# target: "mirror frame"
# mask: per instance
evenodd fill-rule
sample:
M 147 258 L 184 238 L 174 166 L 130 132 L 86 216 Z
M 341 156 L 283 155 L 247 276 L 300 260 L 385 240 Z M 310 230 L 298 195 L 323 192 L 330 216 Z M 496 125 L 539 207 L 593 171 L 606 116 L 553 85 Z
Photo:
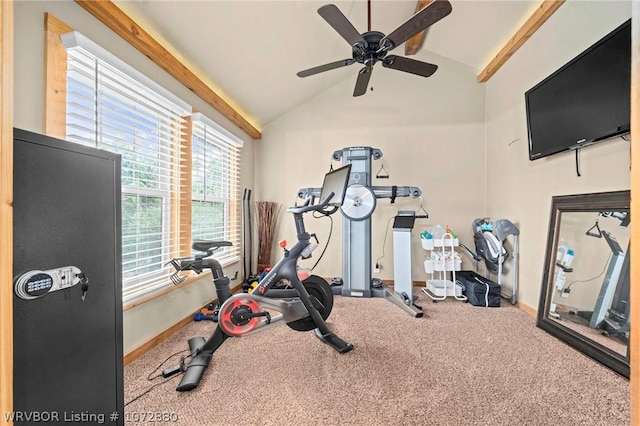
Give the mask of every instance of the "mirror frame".
M 552 196 L 550 219 L 542 283 L 536 325 L 542 329 L 625 377 L 629 378 L 630 373 L 629 352 L 630 345 L 627 345 L 627 354 L 624 356 L 598 343 L 550 318 L 548 314 L 553 293 L 553 275 L 556 259 L 556 250 L 559 237 L 562 213 L 577 212 L 626 211 L 630 211 L 630 190 L 607 192 L 558 196 Z

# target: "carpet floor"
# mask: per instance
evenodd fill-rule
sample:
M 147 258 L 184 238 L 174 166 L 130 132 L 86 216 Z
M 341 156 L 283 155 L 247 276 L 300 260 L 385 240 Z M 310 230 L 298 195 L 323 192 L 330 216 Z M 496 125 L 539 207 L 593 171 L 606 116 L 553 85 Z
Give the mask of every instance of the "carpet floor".
M 418 304 L 424 307 L 424 318 L 414 318 L 384 299 L 335 298 L 333 311 L 327 322 L 336 335 L 355 345 L 355 350 L 342 355 L 317 339 L 312 332 L 297 332 L 284 325 L 249 336 L 228 339 L 215 354 L 198 388 L 189 392 L 175 392 L 179 378 L 147 380 L 168 356 L 187 349 L 187 339 L 196 336 L 209 337 L 216 325 L 211 322 L 194 322 L 125 367 L 125 411 L 131 424 L 158 424 L 161 418 L 178 425 L 572 425 L 620 426 L 630 424 L 630 390 L 629 381 L 536 327 L 534 318 L 507 303 L 498 308 L 475 307 L 452 299 L 433 303 L 417 288 Z M 177 356 L 163 364 L 160 370 L 177 364 Z M 145 422 L 141 416 L 155 413 L 155 417 Z

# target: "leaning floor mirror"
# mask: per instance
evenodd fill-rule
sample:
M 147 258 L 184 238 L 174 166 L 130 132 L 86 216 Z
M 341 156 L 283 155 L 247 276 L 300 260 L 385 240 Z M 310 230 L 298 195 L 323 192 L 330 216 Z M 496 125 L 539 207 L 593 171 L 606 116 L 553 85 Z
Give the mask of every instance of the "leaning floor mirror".
M 630 191 L 618 191 L 577 195 L 553 196 L 552 202 L 544 271 L 536 325 L 625 377 L 629 378 L 629 325 L 630 255 L 629 251 L 630 229 Z

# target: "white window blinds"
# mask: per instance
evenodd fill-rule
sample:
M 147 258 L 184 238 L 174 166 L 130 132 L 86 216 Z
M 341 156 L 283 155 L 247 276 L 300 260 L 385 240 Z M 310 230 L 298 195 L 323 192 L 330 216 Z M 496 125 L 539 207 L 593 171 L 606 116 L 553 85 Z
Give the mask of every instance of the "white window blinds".
M 232 242 L 233 246 L 216 252 L 215 257 L 223 264 L 239 260 L 241 245 L 240 161 L 242 141 L 200 113 L 195 113 L 192 117 L 193 130 L 192 147 L 192 239 L 224 240 Z
M 180 229 L 179 224 L 180 204 L 180 190 L 187 172 L 180 165 L 185 154 L 182 149 L 185 136 L 184 117 L 190 115 L 191 107 L 128 65 L 77 32 L 62 35 L 63 44 L 67 52 L 67 140 L 116 153 L 122 155 L 122 250 L 123 290 L 125 302 L 170 284 L 168 277 L 172 271 L 166 264 L 170 258 L 179 256 Z

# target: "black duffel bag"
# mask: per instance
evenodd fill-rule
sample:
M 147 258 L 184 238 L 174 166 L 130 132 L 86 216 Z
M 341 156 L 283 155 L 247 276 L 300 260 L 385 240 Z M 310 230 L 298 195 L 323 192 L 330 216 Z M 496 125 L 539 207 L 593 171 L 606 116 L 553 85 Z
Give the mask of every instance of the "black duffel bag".
M 500 285 L 488 279 L 483 277 L 472 271 L 457 271 L 455 274 L 456 283 L 460 285 L 463 289 L 463 295 L 467 297 L 467 301 L 474 306 L 493 307 L 500 307 L 501 290 Z

